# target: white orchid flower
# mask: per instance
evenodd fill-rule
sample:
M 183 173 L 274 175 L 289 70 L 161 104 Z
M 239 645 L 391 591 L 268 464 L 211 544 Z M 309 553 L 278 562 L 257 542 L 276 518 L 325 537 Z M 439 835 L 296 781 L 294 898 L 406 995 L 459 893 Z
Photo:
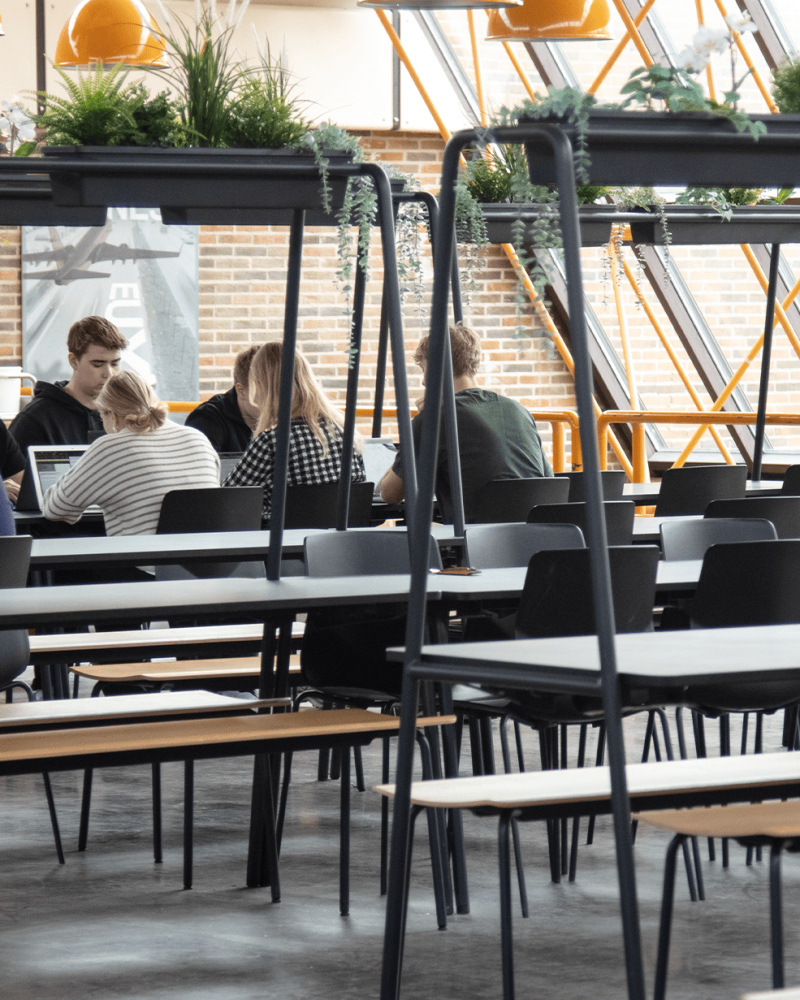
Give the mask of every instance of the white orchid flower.
M 18 138 L 23 141 L 34 141 L 36 138 L 36 131 L 34 123 L 29 121 L 29 122 L 18 127 Z
M 745 10 L 739 13 L 734 13 L 726 16 L 725 20 L 731 30 L 741 34 L 748 33 L 755 33 L 758 29 L 749 12 Z
M 691 73 L 698 73 L 703 71 L 709 63 L 711 53 L 706 51 L 700 52 L 693 48 L 687 46 L 677 55 L 677 62 L 679 67 Z
M 728 47 L 730 39 L 726 32 L 709 28 L 708 26 L 702 25 L 692 38 L 692 47 L 699 53 L 707 53 L 710 55 L 714 52 L 721 54 L 725 52 Z
M 10 134 L 10 125 L 7 119 L 3 117 L 0 117 L 0 137 L 7 138 Z

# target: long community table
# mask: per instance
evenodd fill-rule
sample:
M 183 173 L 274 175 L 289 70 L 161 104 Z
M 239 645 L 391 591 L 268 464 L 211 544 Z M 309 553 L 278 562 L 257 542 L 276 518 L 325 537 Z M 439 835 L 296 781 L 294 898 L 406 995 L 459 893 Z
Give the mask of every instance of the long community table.
M 660 493 L 661 483 L 636 483 L 626 482 L 623 488 L 623 499 L 635 501 L 638 506 L 652 506 L 657 504 Z M 770 496 L 781 495 L 782 481 L 774 480 L 763 480 L 759 482 L 753 482 L 748 480 L 746 484 L 746 495 Z

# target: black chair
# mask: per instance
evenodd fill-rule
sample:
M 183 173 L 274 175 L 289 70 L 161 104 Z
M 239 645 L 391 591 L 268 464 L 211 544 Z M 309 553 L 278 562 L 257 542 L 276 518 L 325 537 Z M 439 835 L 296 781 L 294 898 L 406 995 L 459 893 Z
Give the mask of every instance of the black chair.
M 596 633 L 590 573 L 590 552 L 586 548 L 559 551 L 543 550 L 535 554 L 530 562 L 516 620 L 517 637 L 544 637 L 591 634 Z M 661 553 L 657 546 L 636 545 L 632 546 L 609 546 L 609 556 L 616 629 L 618 633 L 652 630 L 657 566 Z
M 469 526 L 465 531 L 465 552 L 467 564 L 480 569 L 525 566 L 533 555 L 542 549 L 584 548 L 584 537 L 579 528 L 572 523 L 539 525 L 512 523 Z M 555 508 L 568 505 L 555 504 Z
M 288 529 L 299 528 L 336 528 L 339 490 L 339 481 L 329 483 L 294 485 L 287 487 L 284 527 Z M 374 482 L 351 482 L 348 512 L 348 527 L 368 527 L 371 522 L 371 514 L 374 491 Z
M 702 514 L 712 500 L 745 497 L 747 469 L 744 465 L 714 465 L 667 469 L 662 477 L 659 495 L 654 516 L 666 516 Z
M 603 496 L 606 501 L 622 500 L 624 496 L 624 485 L 627 477 L 624 471 L 612 470 L 601 470 Z M 585 478 L 585 472 L 578 472 L 558 473 L 555 478 L 569 478 L 570 486 L 568 500 L 570 502 L 586 502 Z
M 761 518 L 705 518 L 698 520 L 670 520 L 662 522 L 660 526 L 661 547 L 663 559 L 667 561 L 702 559 L 711 545 L 744 541 L 773 540 L 778 538 L 774 525 L 768 520 Z
M 263 498 L 263 487 L 226 487 L 171 490 L 163 499 L 156 534 L 244 531 L 256 531 L 261 529 Z M 194 563 L 187 565 L 156 566 L 156 579 L 170 580 L 240 576 L 245 577 L 264 577 L 264 566 L 262 562 L 233 562 L 229 563 Z
M 705 513 L 705 518 L 758 518 L 770 520 L 775 528 L 779 539 L 793 539 L 800 538 L 800 497 L 784 496 L 774 496 L 772 497 L 751 497 L 735 500 L 716 500 L 708 504 Z
M 786 471 L 781 488 L 781 493 L 787 495 L 796 496 L 800 496 L 800 465 L 792 465 Z
M 29 701 L 34 700 L 34 694 L 29 685 L 18 679 L 28 666 L 30 651 L 28 633 L 26 629 L 0 630 L 0 692 L 6 692 L 6 701 L 10 701 L 12 691 L 16 688 L 24 691 Z M 0 536 L 0 589 L 26 588 L 28 576 L 32 541 L 31 536 Z M 42 775 L 59 864 L 65 863 L 55 805 L 48 772 Z
M 546 503 L 562 503 L 567 501 L 570 487 L 569 479 L 561 478 L 543 478 L 492 480 L 484 485 L 478 496 L 474 523 L 524 522 L 530 509 L 537 504 Z
M 607 542 L 611 546 L 631 545 L 633 540 L 633 530 L 635 515 L 635 505 L 634 501 L 618 500 L 606 500 L 603 504 L 606 522 Z M 570 502 L 563 504 L 547 504 L 535 506 L 528 515 L 528 523 L 545 524 L 573 524 L 578 526 L 586 537 L 587 530 L 587 502 Z

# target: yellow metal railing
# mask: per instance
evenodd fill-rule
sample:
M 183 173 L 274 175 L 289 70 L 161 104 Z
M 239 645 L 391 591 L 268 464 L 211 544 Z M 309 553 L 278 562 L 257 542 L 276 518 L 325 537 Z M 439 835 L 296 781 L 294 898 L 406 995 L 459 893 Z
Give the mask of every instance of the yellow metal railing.
M 605 469 L 607 465 L 608 436 L 610 424 L 630 424 L 632 432 L 632 450 L 633 482 L 645 482 L 648 471 L 645 443 L 645 424 L 743 425 L 755 425 L 757 418 L 756 412 L 684 411 L 605 411 L 597 417 L 597 427 L 601 469 Z M 800 426 L 800 413 L 768 413 L 765 420 L 768 425 L 781 426 Z
M 582 456 L 580 442 L 578 414 L 570 409 L 528 409 L 535 420 L 546 423 L 550 423 L 552 431 L 552 467 L 554 472 L 559 473 L 571 470 L 578 471 L 582 470 Z M 373 419 L 373 408 L 357 408 L 356 413 L 358 419 Z M 390 420 L 396 418 L 398 410 L 387 408 L 382 411 L 384 419 Z M 569 468 L 567 464 L 565 444 L 567 427 L 570 433 L 570 457 Z M 412 416 L 418 411 L 411 409 Z

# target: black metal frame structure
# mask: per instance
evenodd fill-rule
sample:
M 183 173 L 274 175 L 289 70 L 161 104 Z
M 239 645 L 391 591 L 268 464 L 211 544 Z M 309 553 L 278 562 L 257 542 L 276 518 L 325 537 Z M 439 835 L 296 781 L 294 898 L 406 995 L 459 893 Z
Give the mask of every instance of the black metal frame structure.
M 580 234 L 569 126 L 537 121 L 494 131 L 497 141 L 525 143 L 529 164 L 556 181 L 560 201 L 562 233 L 575 366 L 575 381 L 586 482 L 588 537 L 604 711 L 606 719 L 614 826 L 629 1000 L 644 1000 L 645 993 L 634 864 L 630 834 L 630 805 L 627 791 L 620 697 L 616 665 L 614 619 L 592 395 L 592 370 L 584 318 L 580 255 Z M 395 1000 L 399 995 L 409 857 L 410 805 L 414 734 L 413 713 L 421 681 L 442 679 L 444 673 L 424 664 L 421 657 L 425 620 L 428 571 L 427 544 L 420 543 L 431 514 L 437 451 L 437 420 L 428 420 L 423 430 L 412 551 L 412 584 L 406 641 L 401 715 L 381 991 L 381 1000 Z M 454 248 L 455 183 L 461 151 L 478 137 L 475 130 L 457 132 L 448 143 L 443 160 L 439 224 L 436 244 L 425 406 L 427 413 L 440 413 L 443 400 L 447 339 L 448 287 Z M 704 156 L 710 172 L 714 162 L 706 137 L 699 128 L 693 149 L 686 131 L 687 151 L 683 165 L 678 157 L 665 169 L 662 154 L 675 119 L 653 120 L 649 130 L 624 132 L 617 123 L 609 125 L 600 120 L 590 123 L 589 149 L 593 128 L 609 154 L 615 147 L 631 161 L 631 147 L 648 176 L 662 174 L 664 183 L 675 183 L 675 173 L 695 171 L 698 158 Z M 748 135 L 725 135 L 725 176 L 747 175 L 753 168 L 753 139 Z M 765 174 L 771 171 L 771 151 L 786 164 L 786 153 L 800 146 L 800 123 L 781 123 L 787 130 L 761 152 Z M 786 168 L 800 180 L 800 157 L 795 168 Z M 779 254 L 773 253 L 776 268 Z

